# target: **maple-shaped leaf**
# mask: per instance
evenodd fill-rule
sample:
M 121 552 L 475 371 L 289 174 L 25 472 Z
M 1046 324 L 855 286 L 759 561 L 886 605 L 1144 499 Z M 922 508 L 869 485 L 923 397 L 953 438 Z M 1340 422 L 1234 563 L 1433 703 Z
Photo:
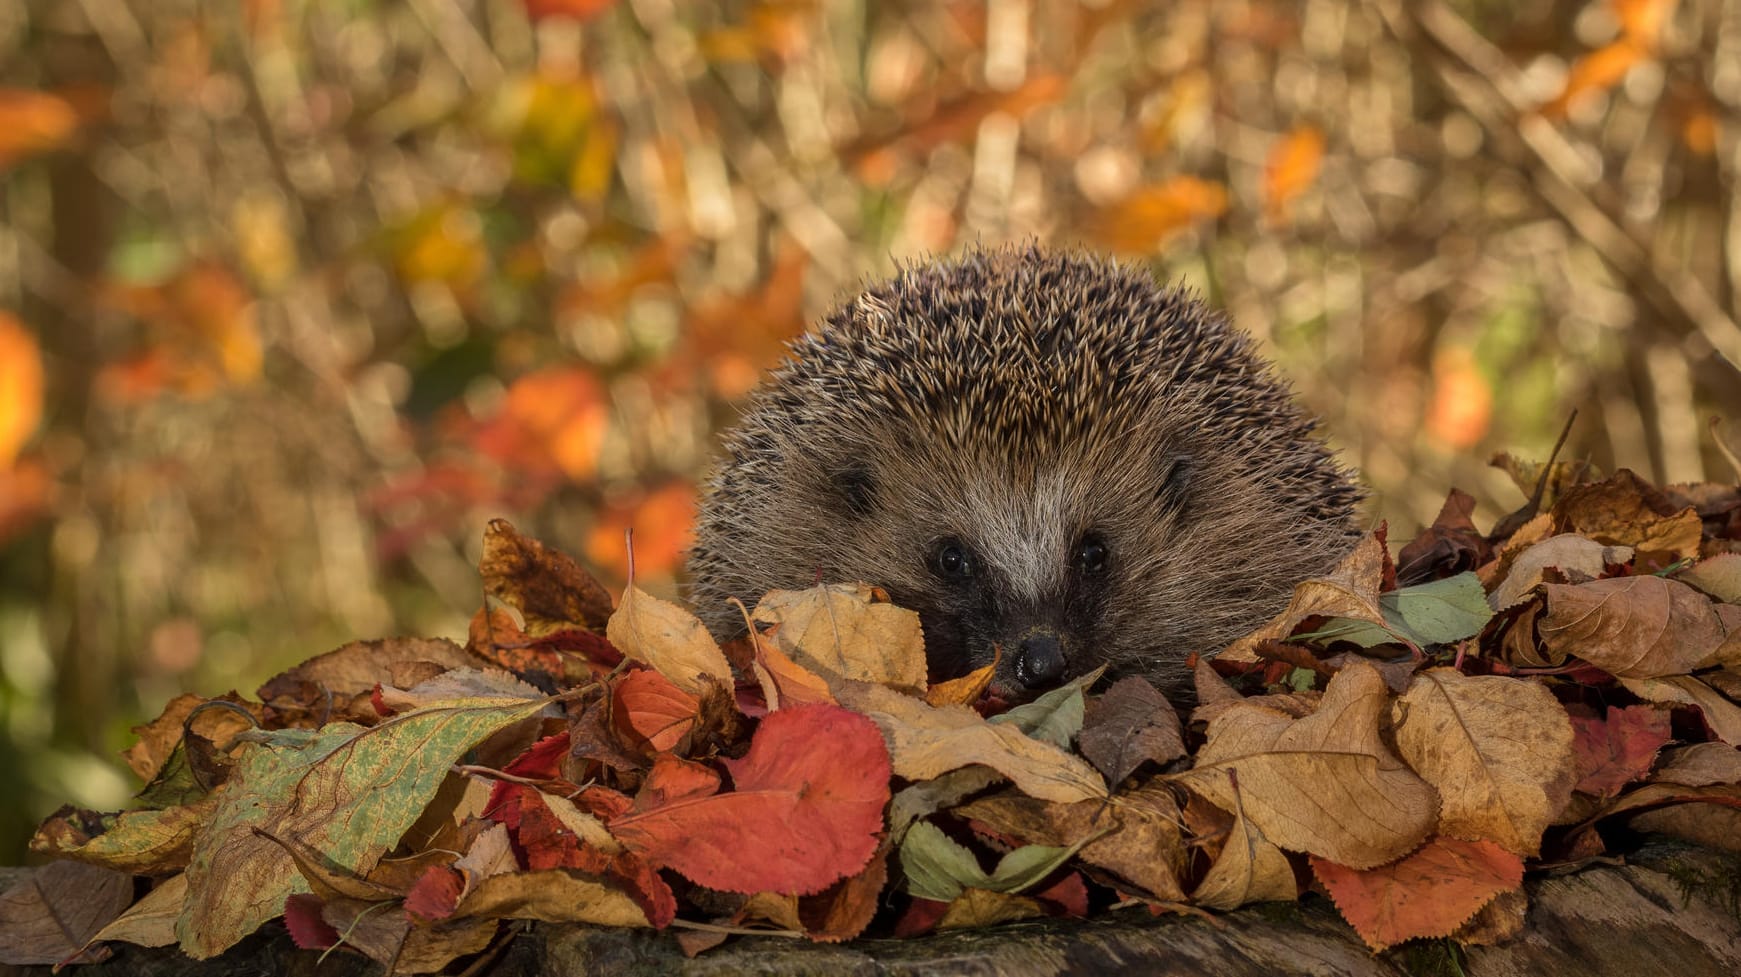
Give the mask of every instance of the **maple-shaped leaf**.
M 287 730 L 251 734 L 230 780 L 214 795 L 219 801 L 195 847 L 188 871 L 190 898 L 177 927 L 183 951 L 201 960 L 218 954 L 281 912 L 286 896 L 307 889 L 289 854 L 268 836 L 294 838 L 355 874 L 366 874 L 420 816 L 457 759 L 493 733 L 537 714 L 549 704 L 541 700 L 461 700 L 399 716 L 368 729 L 337 722 L 317 731 Z
M 1619 678 L 1653 678 L 1686 674 L 1703 665 L 1724 643 L 1726 631 L 1708 597 L 1680 581 L 1646 574 L 1597 580 L 1575 585 L 1546 585 L 1547 612 L 1538 625 L 1543 644 L 1558 653 L 1574 655 Z
M 1437 836 L 1412 854 L 1392 864 L 1359 871 L 1313 856 L 1310 864 L 1341 913 L 1375 952 L 1409 939 L 1446 936 L 1455 931 L 1500 893 L 1520 887 L 1523 873 L 1523 858 L 1490 841 L 1467 841 Z
M 828 675 L 912 689 L 924 689 L 927 671 L 923 638 L 917 613 L 894 605 L 867 584 L 824 584 L 801 591 L 773 591 L 762 597 L 753 614 L 753 621 L 778 626 L 767 639 L 800 666 Z
M 731 892 L 771 891 L 804 894 L 816 892 L 862 869 L 876 848 L 889 795 L 890 759 L 881 734 L 869 719 L 836 706 L 815 704 L 786 707 L 763 718 L 743 759 L 725 762 L 733 780 L 731 791 L 701 796 L 679 794 L 674 800 L 639 809 L 611 821 L 610 828 L 622 843 L 658 865 L 668 866 L 706 887 Z
M 1565 711 L 1546 688 L 1533 681 L 1501 676 L 1466 676 L 1452 668 L 1435 668 L 1416 676 L 1397 708 L 1396 744 L 1405 761 L 1438 790 L 1442 801 L 1437 833 L 1465 839 L 1492 839 L 1507 849 L 1529 856 L 1538 852 L 1542 833 L 1568 801 L 1574 777 L 1573 732 Z
M 1439 802 L 1436 792 L 1393 753 L 1380 737 L 1380 720 L 1390 709 L 1390 694 L 1378 669 L 1362 660 L 1349 663 L 1330 681 L 1315 712 L 1300 719 L 1266 707 L 1259 696 L 1225 710 L 1209 723 L 1207 740 L 1191 770 L 1166 778 L 1192 789 L 1228 812 L 1242 812 L 1268 840 L 1285 849 L 1306 852 L 1365 867 L 1383 864 L 1414 848 L 1432 831 Z
M 1647 705 L 1637 705 L 1624 708 L 1609 706 L 1605 717 L 1572 715 L 1577 778 L 1575 790 L 1605 798 L 1616 796 L 1626 784 L 1643 777 L 1650 771 L 1658 751 L 1672 739 L 1669 712 Z

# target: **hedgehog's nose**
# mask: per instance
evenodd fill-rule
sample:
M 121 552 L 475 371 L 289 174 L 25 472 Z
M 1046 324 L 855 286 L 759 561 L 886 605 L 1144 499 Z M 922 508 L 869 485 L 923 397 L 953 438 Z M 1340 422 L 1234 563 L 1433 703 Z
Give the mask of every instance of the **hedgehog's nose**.
M 1029 690 L 1045 689 L 1055 685 L 1064 674 L 1066 663 L 1063 646 L 1057 634 L 1048 630 L 1036 630 L 1024 635 L 1019 644 L 1015 670 L 1017 679 Z

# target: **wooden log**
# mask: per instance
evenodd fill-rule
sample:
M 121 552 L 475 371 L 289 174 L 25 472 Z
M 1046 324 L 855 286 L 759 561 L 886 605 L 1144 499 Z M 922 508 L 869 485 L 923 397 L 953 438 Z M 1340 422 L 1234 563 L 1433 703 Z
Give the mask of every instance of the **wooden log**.
M 694 959 L 684 958 L 670 933 L 545 925 L 527 928 L 501 953 L 470 972 L 483 977 L 676 975 L 680 977 L 723 977 L 737 974 L 917 977 L 960 975 L 1055 977 L 1129 972 L 1227 977 L 1311 974 L 1386 977 L 1449 970 L 1449 945 L 1425 941 L 1373 955 L 1321 897 L 1309 896 L 1300 903 L 1251 906 L 1210 920 L 1179 916 L 1155 917 L 1136 907 L 1084 921 L 1041 920 L 906 940 L 863 940 L 837 946 L 763 937 L 738 937 Z M 1462 949 L 1461 971 L 1473 977 L 1574 973 L 1578 977 L 1730 977 L 1741 972 L 1741 919 L 1734 913 L 1741 868 L 1735 856 L 1677 845 L 1655 845 L 1624 865 L 1596 866 L 1568 875 L 1529 880 L 1531 907 L 1523 933 L 1503 945 Z M 214 960 L 194 963 L 171 950 L 121 947 L 112 961 L 70 971 L 79 977 L 141 977 L 171 974 L 205 977 L 247 972 L 309 977 L 357 977 L 379 973 L 379 967 L 355 955 L 295 950 L 281 928 L 271 927 Z M 0 967 L 0 976 L 49 974 L 47 967 Z M 1712 884 L 1683 887 L 1683 879 L 1717 880 Z

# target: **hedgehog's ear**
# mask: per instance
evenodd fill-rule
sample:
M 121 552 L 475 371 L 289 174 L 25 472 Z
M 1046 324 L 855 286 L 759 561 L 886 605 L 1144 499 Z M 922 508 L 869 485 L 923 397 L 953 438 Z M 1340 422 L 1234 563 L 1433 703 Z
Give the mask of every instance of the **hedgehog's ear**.
M 870 515 L 875 508 L 876 482 L 871 472 L 862 464 L 848 464 L 834 471 L 830 478 L 831 486 L 845 506 L 848 512 L 855 516 L 862 517 Z
M 1169 454 L 1161 458 L 1159 467 L 1160 477 L 1156 498 L 1165 513 L 1174 513 L 1183 509 L 1189 496 L 1195 470 L 1194 460 L 1187 454 Z

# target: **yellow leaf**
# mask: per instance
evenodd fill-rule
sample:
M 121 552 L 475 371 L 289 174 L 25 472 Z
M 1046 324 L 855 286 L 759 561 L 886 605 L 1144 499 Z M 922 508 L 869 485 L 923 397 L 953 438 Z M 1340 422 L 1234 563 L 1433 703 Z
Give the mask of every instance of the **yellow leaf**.
M 632 584 L 625 589 L 620 605 L 607 622 L 606 636 L 627 658 L 647 663 L 684 691 L 699 695 L 706 691 L 709 678 L 730 688 L 734 682 L 729 663 L 700 620 L 678 605 L 649 595 Z
M 0 311 L 0 471 L 10 469 L 26 441 L 34 434 L 41 419 L 44 377 L 41 354 L 34 336 L 9 314 Z

